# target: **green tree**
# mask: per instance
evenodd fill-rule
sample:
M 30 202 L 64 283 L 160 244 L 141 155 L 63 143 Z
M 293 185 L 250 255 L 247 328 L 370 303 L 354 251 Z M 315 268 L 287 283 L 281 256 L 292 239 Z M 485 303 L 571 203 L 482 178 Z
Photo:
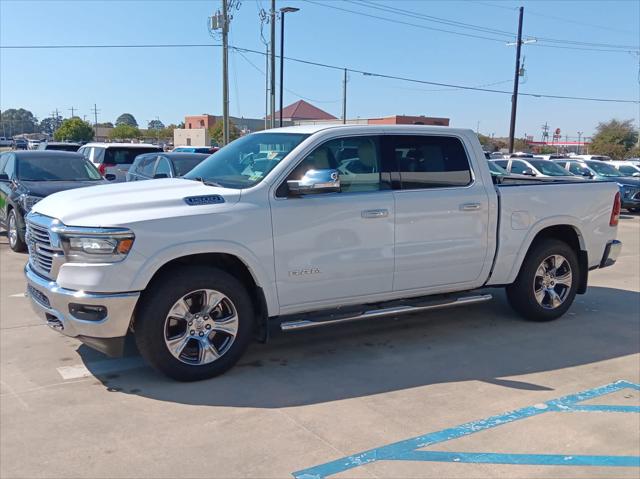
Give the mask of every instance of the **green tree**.
M 110 139 L 137 139 L 142 137 L 142 133 L 137 127 L 125 124 L 117 125 L 109 134 Z
M 90 124 L 77 117 L 73 117 L 63 121 L 59 128 L 54 132 L 54 138 L 59 141 L 67 140 L 65 141 L 87 142 L 92 140 L 94 136 L 94 131 Z
M 150 130 L 161 130 L 165 128 L 165 127 L 161 120 L 155 119 L 148 122 L 148 127 L 146 127 Z
M 18 109 L 8 109 L 1 112 L 0 117 L 0 136 L 4 136 L 6 137 L 26 133 L 33 133 L 38 132 L 38 124 L 37 120 L 31 111 L 20 108 Z
M 637 146 L 626 152 L 625 158 L 640 158 L 640 146 Z
M 615 119 L 605 122 L 600 122 L 596 128 L 596 133 L 592 138 L 591 144 L 589 149 L 591 153 L 606 155 L 614 159 L 623 159 L 632 148 L 636 145 L 638 138 L 638 132 L 633 125 L 633 120 L 626 120 L 622 121 Z
M 209 129 L 209 133 L 212 140 L 214 140 L 217 144 L 222 145 L 223 143 L 223 132 L 224 124 L 222 120 L 217 121 L 213 127 Z M 230 121 L 229 136 L 230 136 L 229 141 L 233 141 L 241 136 L 241 132 L 232 121 Z
M 49 135 L 53 136 L 54 133 L 61 125 L 64 119 L 60 116 L 56 117 L 52 117 L 44 118 L 40 123 L 39 128 L 41 132 Z
M 135 127 L 138 127 L 138 124 L 135 118 L 132 114 L 128 113 L 122 113 L 116 120 L 116 126 L 123 125 L 127 125 Z

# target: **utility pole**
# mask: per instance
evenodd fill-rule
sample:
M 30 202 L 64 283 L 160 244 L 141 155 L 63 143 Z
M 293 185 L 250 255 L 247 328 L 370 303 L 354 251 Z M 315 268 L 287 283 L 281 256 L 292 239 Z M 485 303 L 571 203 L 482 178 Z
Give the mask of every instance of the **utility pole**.
M 75 115 L 76 108 L 75 107 L 72 107 L 68 109 L 71 111 L 71 117 L 72 119 Z
M 516 118 L 520 68 L 520 61 L 522 41 L 523 8 L 522 5 L 519 9 L 519 15 L 517 39 L 516 52 L 516 59 L 513 90 L 511 114 L 509 138 L 509 153 L 513 153 L 514 147 L 514 139 Z
M 53 133 L 55 133 L 59 127 L 60 126 L 59 123 L 58 118 L 59 120 L 59 110 L 56 108 L 51 114 L 54 120 L 53 123 Z
M 342 112 L 342 123 L 346 125 L 346 116 L 347 94 L 347 70 L 345 67 L 344 71 L 343 82 L 343 91 Z
M 266 44 L 265 69 L 265 119 L 264 130 L 268 129 L 269 102 L 270 95 L 269 80 L 269 59 L 270 61 L 269 52 L 269 46 L 270 45 Z
M 579 131 L 577 132 L 578 136 L 578 141 L 577 154 L 581 154 L 581 136 L 582 138 L 583 131 Z
M 94 103 L 93 109 L 91 111 L 94 115 L 94 126 L 97 125 L 98 121 L 98 114 L 99 110 L 97 109 L 97 105 Z
M 284 49 L 285 17 L 285 13 L 293 13 L 299 11 L 299 9 L 294 7 L 285 7 L 280 9 L 281 26 L 280 39 L 280 64 L 279 107 L 280 112 L 279 117 L 279 126 L 282 127 L 283 125 L 283 113 L 284 69 Z
M 271 0 L 270 21 L 270 54 L 271 52 L 270 61 L 270 112 L 271 118 L 270 125 L 271 129 L 275 127 L 275 106 L 276 102 L 275 93 L 275 35 L 276 9 L 275 0 Z
M 222 29 L 223 51 L 223 131 L 223 144 L 226 145 L 229 143 L 229 103 L 228 80 L 228 33 L 229 29 L 228 8 L 228 0 L 222 0 Z

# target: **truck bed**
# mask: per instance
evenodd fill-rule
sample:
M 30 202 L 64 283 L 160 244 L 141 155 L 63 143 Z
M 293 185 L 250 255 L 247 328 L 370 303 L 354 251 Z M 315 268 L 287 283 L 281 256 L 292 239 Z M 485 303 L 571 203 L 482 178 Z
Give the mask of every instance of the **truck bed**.
M 495 186 L 498 200 L 497 211 L 499 212 L 496 254 L 494 260 L 494 268 L 487 285 L 509 284 L 514 281 L 528 248 L 540 231 L 552 225 L 568 225 L 576 231 L 580 242 L 581 249 L 588 252 L 588 264 L 590 268 L 598 265 L 608 241 L 615 239 L 616 229 L 609 226 L 610 218 L 615 196 L 619 190 L 616 182 L 600 182 L 574 181 L 532 178 L 531 180 L 516 179 L 500 183 Z

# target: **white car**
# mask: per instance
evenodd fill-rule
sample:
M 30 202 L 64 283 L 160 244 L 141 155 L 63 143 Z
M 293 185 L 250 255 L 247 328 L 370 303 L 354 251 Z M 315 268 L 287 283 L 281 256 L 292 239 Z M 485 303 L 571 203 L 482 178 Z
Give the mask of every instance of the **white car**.
M 506 170 L 511 174 L 517 174 L 535 177 L 548 178 L 552 177 L 558 179 L 574 180 L 581 179 L 563 168 L 553 161 L 535 157 L 533 158 L 517 158 L 490 160 Z
M 528 320 L 547 321 L 560 317 L 587 288 L 588 271 L 614 263 L 622 245 L 616 238 L 621 196 L 615 183 L 530 180 L 525 184 L 495 184 L 476 134 L 471 130 L 411 125 L 307 125 L 262 131 L 239 138 L 206 159 L 184 177 L 114 184 L 56 193 L 37 203 L 26 219 L 30 260 L 25 268 L 28 295 L 37 314 L 54 329 L 109 354 L 121 354 L 126 334 L 134 335 L 140 353 L 153 367 L 178 380 L 197 380 L 221 374 L 234 365 L 254 338 L 266 340 L 271 324 L 288 331 L 476 303 L 492 298 L 483 288 L 505 286 L 511 307 Z
M 39 146 L 40 142 L 39 140 L 35 140 L 29 139 L 27 145 L 29 146 L 27 146 L 29 150 L 37 150 Z
M 615 167 L 619 171 L 626 176 L 636 177 L 640 177 L 640 167 L 639 162 L 631 161 L 608 161 L 607 163 Z
M 162 148 L 156 145 L 141 143 L 87 143 L 77 150 L 82 154 L 97 167 L 100 173 L 107 179 L 114 182 L 122 182 L 126 181 L 126 175 L 136 156 L 147 153 L 163 152 Z

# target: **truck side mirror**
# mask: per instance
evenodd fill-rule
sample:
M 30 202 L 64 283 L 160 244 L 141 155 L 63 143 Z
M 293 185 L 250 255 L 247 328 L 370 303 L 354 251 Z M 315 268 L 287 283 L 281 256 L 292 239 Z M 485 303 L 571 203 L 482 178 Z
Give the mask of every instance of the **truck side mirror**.
M 530 168 L 528 168 L 523 171 L 524 176 L 525 175 L 530 176 L 536 176 L 536 173 Z
M 116 175 L 114 174 L 109 173 L 105 175 L 105 179 L 109 181 L 114 181 L 116 179 Z
M 298 180 L 288 180 L 287 185 L 291 194 L 295 196 L 312 194 L 336 192 L 340 192 L 340 179 L 338 170 L 332 169 L 321 169 L 317 170 L 311 169 L 306 172 L 302 179 Z
M 169 176 L 165 173 L 158 173 L 154 175 L 153 178 L 156 179 L 168 178 Z

